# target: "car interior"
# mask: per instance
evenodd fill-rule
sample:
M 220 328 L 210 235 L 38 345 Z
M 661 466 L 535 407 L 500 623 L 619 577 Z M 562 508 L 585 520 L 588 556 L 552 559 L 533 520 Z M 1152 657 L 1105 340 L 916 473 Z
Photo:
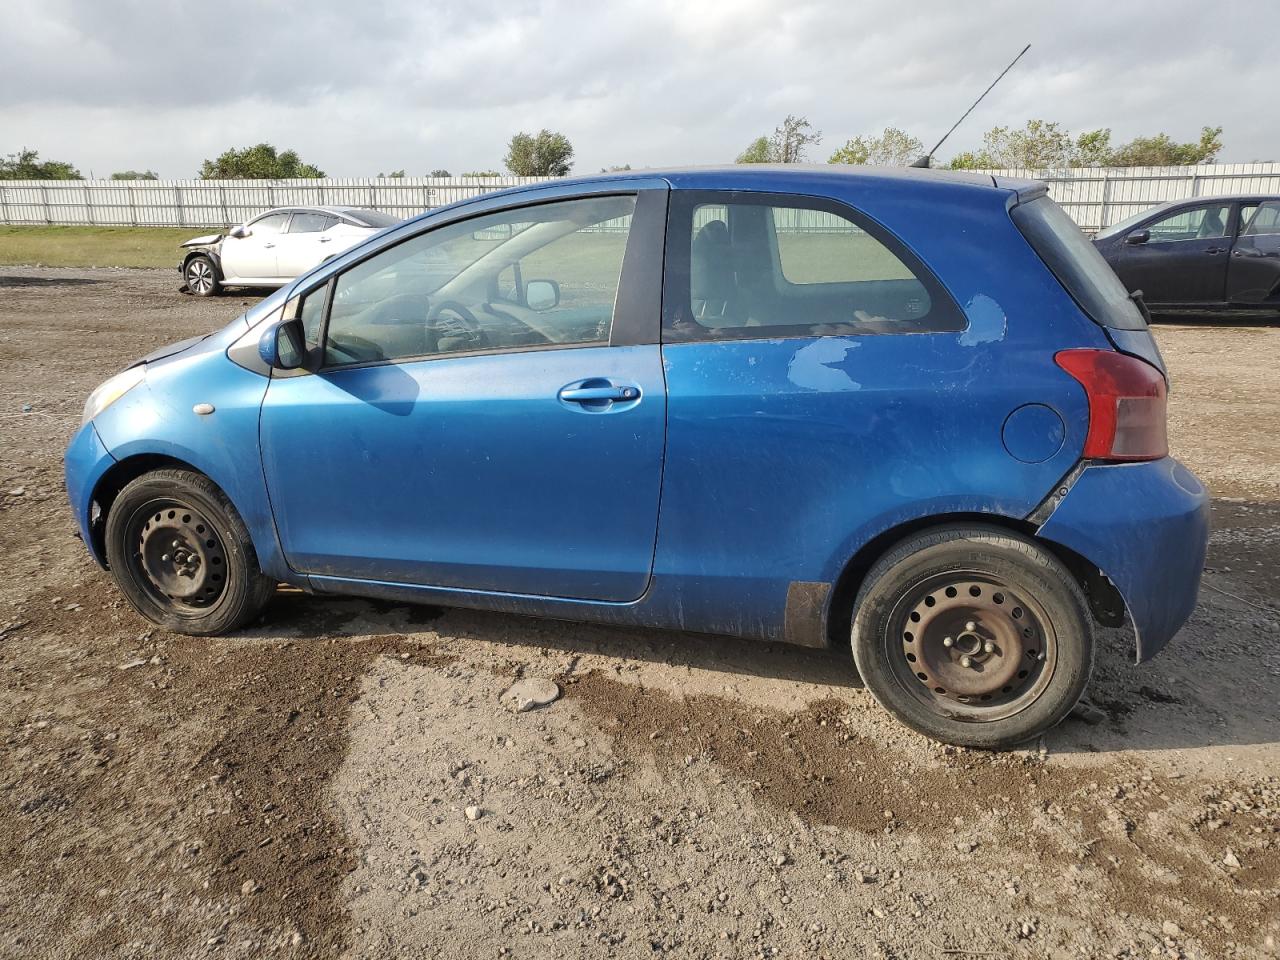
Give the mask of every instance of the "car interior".
M 926 286 L 884 245 L 846 219 L 820 211 L 778 208 L 752 203 L 701 206 L 694 212 L 689 262 L 689 315 L 675 318 L 675 332 L 687 338 L 767 335 L 765 328 L 777 328 L 782 336 L 902 331 L 914 325 L 930 329 L 931 296 Z
M 608 341 L 614 303 L 634 197 L 607 197 L 548 205 L 523 214 L 519 223 L 480 219 L 447 226 L 409 240 L 338 276 L 326 338 L 326 364 L 343 365 L 460 352 Z M 546 277 L 529 274 L 529 261 L 557 275 Z

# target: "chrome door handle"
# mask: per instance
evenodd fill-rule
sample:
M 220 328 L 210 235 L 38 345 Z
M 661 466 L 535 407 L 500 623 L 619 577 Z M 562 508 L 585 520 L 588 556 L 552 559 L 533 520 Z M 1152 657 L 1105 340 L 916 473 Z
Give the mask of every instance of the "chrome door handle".
M 326 237 L 322 237 L 317 240 L 321 243 L 326 243 L 331 242 L 332 238 Z
M 265 244 L 264 245 L 264 249 L 269 249 L 274 248 L 275 244 L 273 243 L 267 243 Z
M 579 403 L 595 401 L 626 401 L 638 399 L 639 395 L 639 388 L 628 386 L 611 386 L 568 388 L 563 389 L 558 393 L 559 398 L 566 401 Z

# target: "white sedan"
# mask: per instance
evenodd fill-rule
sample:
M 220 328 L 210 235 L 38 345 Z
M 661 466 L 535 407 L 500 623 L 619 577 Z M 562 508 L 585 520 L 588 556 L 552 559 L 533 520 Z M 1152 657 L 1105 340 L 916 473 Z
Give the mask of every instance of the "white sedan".
M 343 207 L 291 207 L 270 210 L 222 235 L 217 234 L 195 238 L 182 244 L 185 252 L 179 267 L 188 291 L 198 296 L 213 296 L 224 286 L 281 286 L 332 256 L 349 248 L 389 226 L 401 222 L 398 218 L 374 210 Z

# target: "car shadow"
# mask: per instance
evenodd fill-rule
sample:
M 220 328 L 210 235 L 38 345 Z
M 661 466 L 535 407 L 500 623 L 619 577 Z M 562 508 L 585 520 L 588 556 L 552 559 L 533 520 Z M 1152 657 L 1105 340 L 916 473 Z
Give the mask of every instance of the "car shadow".
M 1191 620 L 1168 647 L 1146 664 L 1133 664 L 1134 640 L 1131 629 L 1100 629 L 1094 676 L 1085 700 L 1097 710 L 1078 712 L 1047 736 L 1046 745 L 1055 753 L 1141 752 L 1228 746 L 1260 746 L 1280 743 L 1280 698 L 1276 698 L 1280 664 L 1280 569 L 1280 504 L 1221 499 L 1214 501 L 1214 531 L 1201 596 Z M 657 629 L 607 626 L 434 606 L 414 606 L 379 600 L 308 596 L 296 590 L 282 590 L 247 637 L 357 636 L 431 631 L 446 638 L 611 658 L 620 663 L 641 661 L 675 668 L 827 686 L 834 696 L 862 686 L 847 649 L 819 650 Z
M 74 277 L 45 277 L 0 275 L 0 288 L 35 287 L 53 287 L 82 286 L 100 284 L 107 281 L 97 279 Z
M 619 627 L 458 608 L 410 605 L 373 599 L 311 596 L 298 591 L 281 589 L 256 625 L 243 633 L 247 636 L 354 636 L 418 632 L 425 627 L 449 639 L 482 641 L 513 646 L 537 646 L 568 654 L 588 654 L 625 661 L 642 661 L 684 668 L 784 680 L 843 688 L 862 687 L 848 650 L 826 650 L 645 627 Z
M 1280 326 L 1280 307 L 1274 316 L 1242 315 L 1220 315 L 1210 314 L 1188 315 L 1154 315 L 1151 324 L 1157 328 L 1164 327 L 1273 327 Z

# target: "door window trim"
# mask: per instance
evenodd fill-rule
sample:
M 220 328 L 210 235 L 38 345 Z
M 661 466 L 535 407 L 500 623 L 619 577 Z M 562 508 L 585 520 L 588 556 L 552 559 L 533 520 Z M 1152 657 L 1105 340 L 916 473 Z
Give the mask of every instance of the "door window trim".
M 431 224 L 364 253 L 314 285 L 293 292 L 282 314 L 287 319 L 298 318 L 302 299 L 327 285 L 318 366 L 288 373 L 302 375 L 467 357 L 555 350 L 658 344 L 661 334 L 664 255 L 669 189 L 648 186 L 628 189 L 624 185 L 620 189 L 535 198 Z M 619 277 L 609 340 L 560 344 L 543 344 L 447 352 L 341 364 L 324 363 L 333 293 L 337 279 L 358 266 L 398 246 L 444 228 L 503 213 L 553 204 L 618 196 L 634 196 L 636 202 Z
M 663 344 L 720 342 L 730 340 L 815 339 L 826 336 L 890 336 L 961 333 L 969 327 L 968 316 L 939 277 L 904 241 L 873 218 L 843 202 L 827 196 L 725 189 L 687 190 L 673 190 L 668 207 L 662 327 Z M 926 328 L 897 331 L 859 331 L 835 334 L 816 334 L 804 325 L 705 328 L 706 336 L 673 335 L 678 312 L 686 310 L 691 318 L 691 257 L 693 213 L 699 205 L 741 205 L 745 204 L 826 212 L 845 219 L 875 239 L 902 263 L 925 288 L 932 302 L 929 317 L 933 318 Z M 769 240 L 774 263 L 785 283 L 797 286 L 813 286 L 808 284 L 794 284 L 782 274 L 775 236 Z

